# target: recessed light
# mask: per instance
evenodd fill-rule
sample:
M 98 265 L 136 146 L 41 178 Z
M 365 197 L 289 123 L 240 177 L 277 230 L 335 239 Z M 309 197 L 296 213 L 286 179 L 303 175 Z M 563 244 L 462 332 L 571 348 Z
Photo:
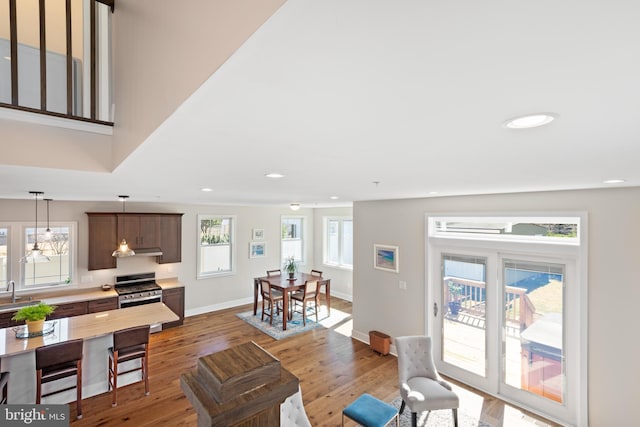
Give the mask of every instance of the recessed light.
M 545 125 L 551 122 L 555 119 L 556 115 L 551 113 L 537 113 L 528 115 L 516 117 L 508 120 L 503 124 L 504 127 L 512 129 L 526 129 Z
M 214 190 L 211 188 L 205 187 L 200 189 L 202 190 L 200 191 L 205 192 L 211 192 Z
M 623 179 L 610 179 L 608 180 L 603 181 L 603 183 L 608 184 L 614 184 L 627 182 Z
M 284 176 L 285 175 L 275 172 L 271 172 L 273 173 L 269 173 L 265 174 L 265 177 L 270 178 L 278 179 L 279 178 L 283 178 Z
M 332 200 L 336 200 L 340 198 L 337 196 L 330 196 L 331 201 Z
M 439 193 L 436 191 L 431 191 L 427 194 L 430 195 L 436 195 Z

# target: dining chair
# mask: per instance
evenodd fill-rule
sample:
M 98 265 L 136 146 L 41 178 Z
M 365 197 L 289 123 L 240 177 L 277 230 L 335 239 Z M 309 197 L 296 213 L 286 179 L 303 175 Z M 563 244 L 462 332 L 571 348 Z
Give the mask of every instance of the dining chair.
M 77 418 L 81 420 L 82 416 L 81 400 L 82 402 L 82 373 L 83 339 L 75 339 L 73 340 L 47 345 L 36 348 L 35 353 L 36 365 L 36 404 L 41 404 L 41 398 L 47 396 L 63 392 L 71 389 L 76 388 Z M 51 382 L 76 375 L 76 384 L 63 389 L 53 390 L 43 394 L 42 391 L 42 384 Z
M 264 321 L 265 311 L 265 302 L 267 302 L 268 307 L 269 311 L 268 315 L 270 318 L 270 326 L 273 322 L 274 307 L 276 309 L 276 313 L 279 314 L 280 312 L 280 304 L 284 299 L 282 292 L 272 288 L 271 284 L 268 280 L 262 279 L 260 281 L 261 288 L 262 304 L 262 313 L 261 320 Z
M 317 270 L 313 269 L 310 271 L 310 275 L 320 277 L 322 277 L 322 271 Z
M 113 333 L 113 347 L 109 348 L 108 375 L 108 384 L 112 394 L 112 407 L 117 406 L 117 384 L 118 376 L 124 374 L 140 370 L 142 375 L 140 381 L 144 381 L 145 385 L 145 395 L 149 395 L 148 366 L 150 325 L 144 325 L 135 327 L 118 330 Z M 140 366 L 119 373 L 118 364 L 136 359 L 140 359 Z
M 279 270 L 267 270 L 267 277 L 280 276 L 281 274 L 281 270 L 277 269 Z
M 297 303 L 301 304 L 301 313 L 303 317 L 303 325 L 306 325 L 307 309 L 306 311 L 308 301 L 314 301 L 314 310 L 317 323 L 318 321 L 318 298 L 319 300 L 318 284 L 318 280 L 307 280 L 302 291 L 294 292 L 291 296 L 291 300 L 293 304 L 292 312 L 296 312 Z

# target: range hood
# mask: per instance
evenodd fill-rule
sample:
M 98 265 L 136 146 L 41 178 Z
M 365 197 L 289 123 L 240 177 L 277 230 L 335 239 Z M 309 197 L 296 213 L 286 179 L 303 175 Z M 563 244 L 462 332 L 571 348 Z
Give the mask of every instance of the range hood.
M 136 248 L 135 251 L 135 255 L 133 256 L 162 256 L 163 254 L 161 248 L 157 247 L 152 247 L 150 248 Z

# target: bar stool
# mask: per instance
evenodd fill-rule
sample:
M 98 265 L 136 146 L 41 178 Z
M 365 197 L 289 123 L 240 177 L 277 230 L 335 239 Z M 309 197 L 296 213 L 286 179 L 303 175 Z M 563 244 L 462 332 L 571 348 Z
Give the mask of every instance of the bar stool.
M 2 390 L 0 397 L 0 404 L 7 404 L 8 402 L 8 388 L 9 372 L 4 372 L 0 374 L 0 390 Z
M 117 406 L 117 380 L 119 375 L 141 370 L 142 376 L 140 381 L 144 381 L 145 385 L 145 395 L 149 395 L 148 368 L 148 357 L 150 325 L 141 326 L 124 329 L 114 332 L 113 337 L 113 347 L 109 348 L 109 387 L 112 391 L 112 407 Z M 137 359 L 141 359 L 140 367 L 130 369 L 123 372 L 118 372 L 118 364 Z
M 36 363 L 36 404 L 41 404 L 41 398 L 76 388 L 77 392 L 76 402 L 77 404 L 77 418 L 81 420 L 82 416 L 81 402 L 82 398 L 82 373 L 83 339 L 76 339 L 60 343 L 48 345 L 35 349 Z M 42 394 L 42 384 L 73 376 L 76 375 L 76 385 L 44 394 Z

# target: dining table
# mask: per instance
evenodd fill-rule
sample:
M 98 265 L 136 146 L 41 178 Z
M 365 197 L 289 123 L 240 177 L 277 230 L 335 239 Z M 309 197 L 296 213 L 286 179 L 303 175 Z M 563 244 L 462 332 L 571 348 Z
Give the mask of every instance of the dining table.
M 327 310 L 328 316 L 330 313 L 330 279 L 320 276 L 303 273 L 296 273 L 292 279 L 288 274 L 283 274 L 279 275 L 258 277 L 254 278 L 254 299 L 253 314 L 257 315 L 258 297 L 260 290 L 260 280 L 268 280 L 272 287 L 282 292 L 283 296 L 283 330 L 286 330 L 289 306 L 291 293 L 304 289 L 306 281 L 318 281 L 318 292 L 323 285 L 325 287 L 325 291 Z

